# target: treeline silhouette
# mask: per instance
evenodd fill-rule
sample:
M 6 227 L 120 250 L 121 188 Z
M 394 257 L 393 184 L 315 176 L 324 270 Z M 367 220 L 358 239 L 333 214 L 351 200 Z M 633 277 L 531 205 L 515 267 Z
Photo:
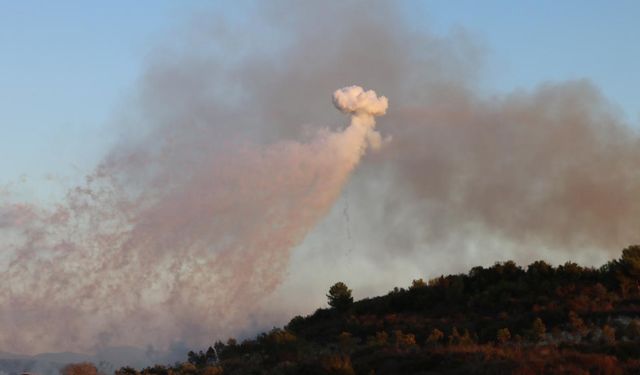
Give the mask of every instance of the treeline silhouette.
M 308 317 L 295 316 L 284 328 L 277 328 L 241 342 L 232 339 L 217 342 L 206 350 L 190 353 L 185 362 L 169 366 L 158 365 L 141 370 L 120 368 L 115 375 L 181 374 L 202 375 L 237 374 L 544 374 L 551 373 L 574 374 L 640 374 L 640 246 L 634 245 L 623 250 L 621 257 L 598 268 L 583 267 L 571 262 L 555 267 L 539 260 L 523 268 L 510 261 L 497 263 L 490 267 L 474 267 L 466 274 L 448 275 L 429 280 L 414 280 L 409 288 L 396 288 L 386 295 L 354 302 L 349 288 L 342 282 L 332 285 L 327 296 L 330 308 L 321 308 Z M 73 374 L 71 364 L 64 374 Z

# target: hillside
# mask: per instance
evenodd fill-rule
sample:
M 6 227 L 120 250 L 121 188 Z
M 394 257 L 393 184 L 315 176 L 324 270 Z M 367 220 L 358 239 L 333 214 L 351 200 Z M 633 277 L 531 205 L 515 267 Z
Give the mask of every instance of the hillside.
M 335 284 L 328 295 L 332 308 L 318 310 L 310 316 L 293 318 L 287 325 L 242 342 L 230 339 L 225 343 L 219 342 L 207 350 L 189 353 L 187 361 L 170 367 L 158 366 L 141 370 L 142 374 L 490 374 L 528 374 L 551 373 L 576 374 L 607 374 L 640 373 L 640 292 L 637 285 L 640 272 L 640 246 L 632 246 L 623 250 L 621 258 L 596 269 L 569 263 L 555 267 L 539 260 L 523 268 L 510 261 L 496 264 L 490 268 L 475 267 L 466 274 L 443 276 L 428 281 L 414 280 L 409 288 L 397 288 L 386 295 L 352 302 L 350 290 L 342 283 Z M 131 368 L 121 368 L 115 374 L 139 374 Z

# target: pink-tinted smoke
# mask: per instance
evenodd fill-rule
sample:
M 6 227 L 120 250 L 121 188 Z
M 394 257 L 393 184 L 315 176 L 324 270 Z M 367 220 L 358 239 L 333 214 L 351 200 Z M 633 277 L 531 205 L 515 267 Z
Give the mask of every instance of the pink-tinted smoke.
M 46 209 L 27 204 L 0 206 L 0 229 L 3 235 L 2 252 L 7 257 L 0 275 L 4 285 L 0 293 L 0 313 L 5 328 L 0 335 L 0 346 L 18 351 L 85 350 L 102 345 L 129 344 L 165 347 L 175 340 L 184 340 L 193 345 L 205 345 L 224 332 L 230 333 L 246 324 L 247 315 L 283 280 L 291 251 L 330 209 L 352 171 L 359 162 L 375 132 L 375 117 L 385 114 L 388 99 L 354 86 L 336 91 L 334 101 L 339 109 L 351 114 L 351 124 L 342 130 L 320 129 L 308 142 L 282 141 L 268 145 L 229 143 L 212 152 L 202 153 L 192 172 L 168 178 L 152 171 L 143 184 L 123 187 L 121 171 L 129 166 L 119 164 L 130 159 L 106 162 L 81 186 L 70 191 L 65 200 L 53 209 Z M 357 101 L 357 109 L 342 105 L 342 99 Z M 149 158 L 135 161 L 155 166 Z
M 379 293 L 398 285 L 412 271 L 416 277 L 431 277 L 510 257 L 520 263 L 541 258 L 556 264 L 569 259 L 594 264 L 619 255 L 620 247 L 640 241 L 640 172 L 640 137 L 589 80 L 541 84 L 530 89 L 498 95 L 481 90 L 484 55 L 473 36 L 458 30 L 444 36 L 412 28 L 394 2 L 320 2 L 262 1 L 246 15 L 251 27 L 202 14 L 191 23 L 187 37 L 150 55 L 136 95 L 114 126 L 124 135 L 84 185 L 70 191 L 65 201 L 52 208 L 9 200 L 0 207 L 2 280 L 0 316 L 3 326 L 0 349 L 11 351 L 83 349 L 120 343 L 162 346 L 177 339 L 196 346 L 243 330 L 245 322 L 267 320 L 254 307 L 289 274 L 287 293 L 278 301 L 302 301 L 289 311 L 282 306 L 281 317 L 308 312 L 324 303 L 325 288 L 337 278 L 347 281 L 356 292 Z M 385 92 L 395 103 L 378 130 L 394 138 L 387 144 L 362 114 L 363 100 L 377 98 L 358 88 L 345 88 L 334 93 L 334 105 L 356 117 L 346 130 L 320 127 L 338 122 L 338 112 L 326 110 L 327 94 L 350 81 Z M 346 215 L 331 213 L 298 249 L 295 267 L 287 268 L 289 252 L 328 210 L 357 163 L 357 171 L 349 177 L 348 238 L 353 268 L 339 266 Z M 384 112 L 381 97 L 370 114 Z M 380 146 L 379 152 L 362 154 L 363 150 Z

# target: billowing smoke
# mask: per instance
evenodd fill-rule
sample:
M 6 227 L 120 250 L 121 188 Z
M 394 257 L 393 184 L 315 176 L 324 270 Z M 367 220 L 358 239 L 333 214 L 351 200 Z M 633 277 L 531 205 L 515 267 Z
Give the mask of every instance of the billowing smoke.
M 372 148 L 377 149 L 381 147 L 381 137 L 380 133 L 374 130 L 375 122 L 375 116 L 380 116 L 385 114 L 388 106 L 388 102 L 387 98 L 383 96 L 378 98 L 375 92 L 371 90 L 365 91 L 359 86 L 351 86 L 335 91 L 333 95 L 333 100 L 336 107 L 344 113 L 352 114 L 351 124 L 350 128 L 354 133 L 354 142 L 364 151 L 364 144 L 360 145 L 361 141 L 364 137 Z
M 414 276 L 429 276 L 508 258 L 523 262 L 539 257 L 556 263 L 570 258 L 595 264 L 617 255 L 621 246 L 640 241 L 640 172 L 640 139 L 589 81 L 550 83 L 504 95 L 488 94 L 483 88 L 483 52 L 472 36 L 459 30 L 443 36 L 410 28 L 392 2 L 333 2 L 331 7 L 320 3 L 283 2 L 257 9 L 244 24 L 200 16 L 193 21 L 186 39 L 151 54 L 139 91 L 116 125 L 123 138 L 82 186 L 70 190 L 65 200 L 54 207 L 9 201 L 0 208 L 2 273 L 0 349 L 16 351 L 87 350 L 101 346 L 124 344 L 165 346 L 177 340 L 197 345 L 271 323 L 258 306 L 275 291 L 283 305 L 271 303 L 270 313 L 305 313 L 321 304 L 326 286 L 340 277 L 357 291 L 380 292 Z M 355 86 L 334 92 L 334 104 L 353 118 L 344 130 L 325 126 L 339 122 L 336 111 L 327 111 L 327 94 L 351 81 L 386 93 L 394 103 L 380 130 L 393 139 L 387 143 L 373 127 L 374 116 L 386 113 L 387 100 Z M 346 183 L 348 191 L 349 238 L 342 237 L 343 207 L 332 209 Z M 351 268 L 343 266 L 344 241 L 352 241 Z M 378 152 L 363 154 L 367 148 L 379 148 Z
M 0 345 L 15 350 L 84 349 L 102 344 L 154 344 L 164 347 L 176 339 L 186 339 L 193 344 L 206 345 L 218 334 L 246 324 L 247 312 L 280 284 L 285 274 L 290 252 L 331 208 L 351 172 L 359 162 L 367 147 L 367 140 L 376 137 L 374 116 L 384 115 L 388 100 L 356 86 L 334 92 L 336 107 L 351 115 L 351 124 L 341 131 L 319 130 L 308 142 L 282 141 L 266 146 L 246 144 L 222 144 L 223 150 L 201 155 L 201 165 L 191 166 L 198 172 L 172 179 L 152 170 L 141 186 L 123 188 L 117 180 L 123 167 L 116 162 L 101 166 L 85 185 L 69 192 L 67 200 L 51 211 L 28 205 L 9 205 L 2 207 L 1 221 L 4 236 L 3 253 L 8 258 L 1 274 L 4 284 L 0 297 L 0 314 L 5 320 Z M 153 168 L 154 162 L 146 158 L 147 166 Z

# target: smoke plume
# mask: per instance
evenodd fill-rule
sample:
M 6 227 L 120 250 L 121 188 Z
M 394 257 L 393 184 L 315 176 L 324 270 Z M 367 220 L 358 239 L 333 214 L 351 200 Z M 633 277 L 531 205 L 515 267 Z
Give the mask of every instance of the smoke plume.
M 556 263 L 569 258 L 595 264 L 617 255 L 621 247 L 640 240 L 640 172 L 640 138 L 592 83 L 586 80 L 542 84 L 536 88 L 498 95 L 483 90 L 484 52 L 472 35 L 460 30 L 443 35 L 410 28 L 392 2 L 336 2 L 329 6 L 319 3 L 282 2 L 257 8 L 244 22 L 232 23 L 218 17 L 197 16 L 177 42 L 151 53 L 137 92 L 114 126 L 122 138 L 81 186 L 70 189 L 65 199 L 54 206 L 6 199 L 0 207 L 1 267 L 0 315 L 4 329 L 0 334 L 0 349 L 13 351 L 88 350 L 103 346 L 128 344 L 164 347 L 178 340 L 193 346 L 210 344 L 213 340 L 282 322 L 285 316 L 309 311 L 323 302 L 326 286 L 341 278 L 358 293 L 378 293 L 414 277 L 462 271 L 472 266 L 510 257 L 521 262 L 539 257 Z M 327 111 L 327 94 L 351 81 L 387 94 L 394 103 L 379 130 L 393 139 L 386 143 L 375 128 L 374 117 L 385 114 L 388 100 L 354 85 L 334 92 L 334 106 L 351 116 L 351 124 L 343 129 L 325 125 L 339 123 L 336 111 Z M 342 237 L 346 209 L 333 206 L 347 186 L 349 239 Z M 352 241 L 349 266 L 342 252 L 345 240 Z M 271 307 L 264 313 L 259 305 L 266 300 Z
M 364 135 L 370 146 L 375 149 L 381 148 L 381 138 L 380 133 L 374 130 L 375 122 L 374 116 L 380 116 L 385 114 L 388 106 L 388 102 L 387 98 L 383 96 L 378 98 L 375 92 L 371 90 L 365 91 L 359 86 L 351 86 L 335 91 L 333 95 L 333 100 L 336 107 L 344 113 L 352 115 L 350 128 L 356 133 L 355 138 L 356 143 L 360 143 Z M 360 148 L 364 151 L 364 145 L 359 145 Z
M 172 179 L 155 172 L 136 190 L 124 189 L 117 180 L 123 167 L 116 162 L 103 165 L 87 181 L 86 185 L 70 191 L 66 200 L 51 211 L 28 205 L 4 206 L 0 217 L 4 234 L 16 239 L 4 244 L 3 254 L 11 254 L 1 275 L 6 284 L 0 295 L 1 313 L 7 327 L 0 338 L 0 345 L 14 350 L 83 349 L 97 345 L 100 339 L 104 345 L 117 343 L 166 345 L 176 338 L 188 338 L 190 342 L 204 345 L 214 339 L 213 334 L 246 322 L 244 312 L 256 305 L 280 284 L 285 274 L 290 252 L 327 212 L 338 197 L 345 182 L 367 148 L 367 140 L 376 135 L 374 116 L 384 115 L 388 100 L 356 86 L 335 91 L 334 100 L 338 108 L 351 115 L 351 124 L 341 131 L 320 130 L 307 142 L 283 141 L 267 146 L 230 144 L 221 152 L 211 152 L 190 175 Z M 144 159 L 148 166 L 154 165 L 152 159 Z

